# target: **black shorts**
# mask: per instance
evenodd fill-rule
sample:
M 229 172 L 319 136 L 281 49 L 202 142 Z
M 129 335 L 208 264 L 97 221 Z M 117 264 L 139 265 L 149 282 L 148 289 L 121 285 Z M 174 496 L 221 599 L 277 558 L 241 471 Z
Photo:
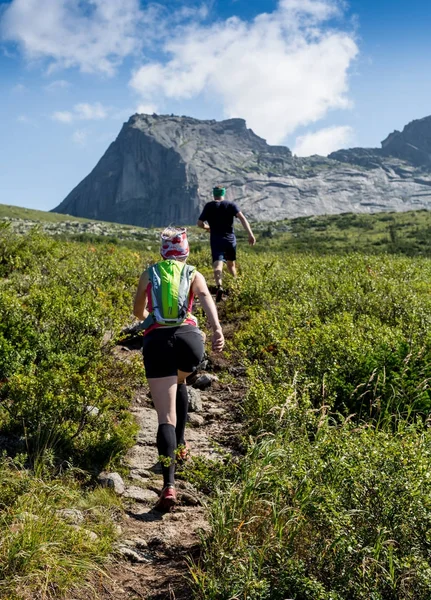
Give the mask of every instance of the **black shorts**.
M 223 261 L 236 261 L 236 238 L 232 241 L 226 239 L 222 237 L 212 237 L 210 241 L 211 246 L 212 260 L 213 262 L 222 260 Z
M 162 327 L 155 329 L 143 337 L 143 352 L 144 364 L 147 378 L 155 378 L 173 376 L 177 375 L 178 370 L 188 373 L 192 372 L 197 368 L 203 357 L 204 351 L 204 344 L 201 332 L 196 326 L 190 325 L 184 325 L 176 327 Z

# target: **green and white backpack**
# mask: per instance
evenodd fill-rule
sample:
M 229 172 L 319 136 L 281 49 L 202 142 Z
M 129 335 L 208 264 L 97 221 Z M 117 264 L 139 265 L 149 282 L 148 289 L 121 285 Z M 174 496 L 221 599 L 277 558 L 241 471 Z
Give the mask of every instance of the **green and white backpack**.
M 152 325 L 157 324 L 168 326 L 173 326 L 182 324 L 186 318 L 193 319 L 196 324 L 196 319 L 192 316 L 190 311 L 191 307 L 190 290 L 196 271 L 195 267 L 186 264 L 180 261 L 172 260 L 165 260 L 149 267 L 148 271 L 150 284 L 150 291 L 148 301 L 148 310 L 150 314 L 145 320 L 142 327 L 146 329 Z

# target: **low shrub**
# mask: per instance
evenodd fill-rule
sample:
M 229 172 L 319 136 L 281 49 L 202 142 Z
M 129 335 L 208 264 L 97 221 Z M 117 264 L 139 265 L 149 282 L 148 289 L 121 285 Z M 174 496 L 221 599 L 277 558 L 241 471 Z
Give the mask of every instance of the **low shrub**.
M 338 427 L 327 417 L 291 405 L 285 431 L 259 439 L 249 450 L 235 483 L 222 489 L 211 507 L 211 536 L 206 540 L 203 558 L 191 568 L 195 597 L 204 600 L 240 598 L 259 600 L 282 600 L 286 598 L 307 600 L 427 600 L 431 593 L 431 565 L 429 561 L 431 542 L 431 483 L 429 472 L 431 436 L 414 426 L 401 422 L 395 435 L 366 426 L 358 427 L 347 421 Z M 310 422 L 314 425 L 315 436 L 309 436 Z

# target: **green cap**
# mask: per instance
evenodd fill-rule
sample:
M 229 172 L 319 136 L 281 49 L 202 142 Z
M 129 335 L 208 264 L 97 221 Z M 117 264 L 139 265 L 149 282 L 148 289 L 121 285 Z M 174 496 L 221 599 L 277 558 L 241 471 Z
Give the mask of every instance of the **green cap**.
M 224 196 L 226 191 L 224 187 L 218 186 L 217 186 L 213 188 L 213 196 L 216 197 L 222 197 Z

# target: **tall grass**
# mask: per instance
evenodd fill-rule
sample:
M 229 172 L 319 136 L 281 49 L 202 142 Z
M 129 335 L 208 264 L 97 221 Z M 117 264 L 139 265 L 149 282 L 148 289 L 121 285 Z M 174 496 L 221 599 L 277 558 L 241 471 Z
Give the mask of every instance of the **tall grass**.
M 119 502 L 107 489 L 83 494 L 71 475 L 59 477 L 38 476 L 4 457 L 0 462 L 0 597 L 11 600 L 46 600 L 63 598 L 72 587 L 85 585 L 86 573 L 101 570 L 104 561 L 112 548 L 112 543 L 115 538 L 115 520 Z M 75 509 L 84 518 L 75 523 L 63 515 L 62 509 Z
M 212 534 L 205 542 L 203 558 L 191 567 L 195 597 L 204 600 L 243 598 L 282 600 L 289 597 L 298 600 L 427 600 L 431 591 L 431 484 L 429 468 L 431 441 L 429 433 L 412 425 L 401 428 L 394 434 L 365 426 L 358 427 L 348 421 L 336 426 L 327 416 L 322 419 L 314 412 L 305 419 L 295 409 L 291 427 L 274 435 L 265 436 L 251 445 L 237 478 L 220 489 L 211 509 Z M 310 422 L 314 424 L 315 434 L 309 435 Z
M 247 453 L 238 470 L 221 479 L 211 510 L 212 534 L 204 540 L 203 556 L 190 569 L 195 597 L 201 600 L 247 599 L 258 600 L 426 600 L 431 597 L 431 495 L 429 415 L 431 411 L 431 335 L 431 260 L 356 254 L 326 256 L 267 253 L 242 256 L 242 276 L 233 284 L 225 306 L 227 318 L 238 323 L 230 349 L 231 357 L 247 366 L 249 388 L 241 404 L 249 437 Z

